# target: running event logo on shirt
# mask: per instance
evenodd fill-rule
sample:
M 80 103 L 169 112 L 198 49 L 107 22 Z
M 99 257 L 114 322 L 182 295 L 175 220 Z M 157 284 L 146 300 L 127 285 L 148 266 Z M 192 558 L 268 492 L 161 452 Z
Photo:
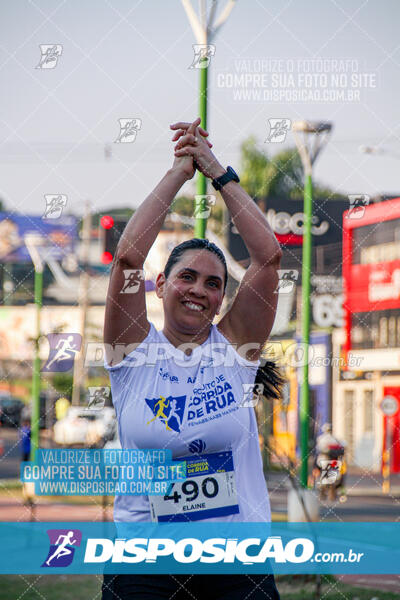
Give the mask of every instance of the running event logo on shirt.
M 80 530 L 70 529 L 52 529 L 47 531 L 48 537 L 49 535 L 50 546 L 47 557 L 41 567 L 66 567 L 71 564 L 74 556 L 75 549 L 74 547 L 80 546 L 82 538 L 82 533 Z
M 147 404 L 153 413 L 154 417 L 147 422 L 147 425 L 159 419 L 165 426 L 167 431 L 174 431 L 180 433 L 180 428 L 182 424 L 184 414 L 186 399 L 186 395 L 177 397 L 169 396 L 166 398 L 163 396 L 151 399 L 145 398 Z

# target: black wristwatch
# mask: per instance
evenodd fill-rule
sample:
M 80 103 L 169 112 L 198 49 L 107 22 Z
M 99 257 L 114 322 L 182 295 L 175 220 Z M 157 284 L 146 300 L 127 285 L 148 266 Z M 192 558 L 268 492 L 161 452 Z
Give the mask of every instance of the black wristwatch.
M 212 180 L 212 184 L 214 188 L 218 191 L 221 190 L 224 185 L 231 181 L 240 182 L 240 180 L 238 176 L 234 170 L 231 166 L 228 166 L 226 172 L 221 176 Z

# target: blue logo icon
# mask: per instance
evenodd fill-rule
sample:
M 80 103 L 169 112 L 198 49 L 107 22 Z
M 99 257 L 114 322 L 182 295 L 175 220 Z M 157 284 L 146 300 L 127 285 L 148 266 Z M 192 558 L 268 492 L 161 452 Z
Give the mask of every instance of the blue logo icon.
M 203 440 L 199 439 L 196 439 L 191 442 L 188 447 L 190 452 L 194 454 L 199 454 L 203 452 L 206 448 L 206 444 Z
M 56 529 L 51 530 L 47 530 L 50 542 L 50 546 L 47 557 L 41 567 L 66 567 L 71 564 L 74 556 L 75 549 L 74 547 L 80 546 L 82 538 L 82 533 L 80 530 Z
M 47 336 L 50 348 L 49 355 L 45 365 L 42 369 L 42 372 L 64 372 L 68 371 L 73 367 L 75 356 L 81 349 L 82 341 L 82 337 L 80 334 L 66 333 L 61 334 L 48 334 Z
M 163 423 L 168 431 L 175 431 L 179 433 L 183 419 L 186 399 L 186 395 L 178 397 L 169 396 L 166 398 L 162 396 L 151 399 L 145 399 L 147 404 L 155 416 L 147 422 L 147 425 L 158 419 Z

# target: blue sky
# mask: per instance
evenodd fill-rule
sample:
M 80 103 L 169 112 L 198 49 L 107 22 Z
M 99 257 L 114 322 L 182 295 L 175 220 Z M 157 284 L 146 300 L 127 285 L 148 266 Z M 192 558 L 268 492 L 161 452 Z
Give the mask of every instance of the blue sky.
M 198 69 L 189 69 L 193 56 L 194 36 L 180 0 L 14 1 L 1 5 L 2 37 L 0 47 L 1 111 L 0 130 L 0 194 L 9 209 L 29 214 L 42 213 L 44 206 L 44 194 L 67 193 L 70 211 L 82 214 L 83 200 L 90 197 L 95 211 L 109 206 L 138 206 L 173 162 L 170 122 L 197 117 Z M 294 1 L 240 0 L 214 41 L 216 49 L 211 61 L 208 127 L 216 155 L 223 164 L 239 168 L 239 144 L 249 135 L 257 135 L 261 146 L 273 153 L 294 142 L 290 132 L 284 144 L 266 144 L 268 118 L 323 119 L 334 121 L 334 133 L 316 165 L 315 178 L 345 193 L 400 192 L 397 172 L 400 153 L 400 137 L 398 113 L 400 50 L 398 35 L 400 4 L 394 0 L 310 0 Z M 361 97 L 356 101 L 315 102 L 315 89 L 322 86 L 320 75 L 312 90 L 314 100 L 303 102 L 234 98 L 234 90 L 221 87 L 224 75 L 243 73 L 243 64 L 253 76 L 261 60 L 265 69 L 276 70 L 280 64 L 282 78 L 288 78 L 290 65 L 294 65 L 294 91 L 314 59 L 326 59 L 325 75 L 330 79 L 333 61 L 347 60 L 354 70 L 346 72 L 345 94 L 351 86 L 351 73 L 364 77 L 367 87 L 355 86 Z M 133 144 L 113 144 L 119 133 L 118 118 L 140 117 L 142 125 Z M 39 44 L 62 44 L 62 53 L 55 69 L 35 69 L 40 59 Z M 369 156 L 357 151 L 360 145 L 382 145 L 387 154 Z M 272 73 L 264 71 L 264 89 L 269 93 L 272 87 Z M 104 157 L 104 145 L 111 142 L 113 155 L 107 162 Z

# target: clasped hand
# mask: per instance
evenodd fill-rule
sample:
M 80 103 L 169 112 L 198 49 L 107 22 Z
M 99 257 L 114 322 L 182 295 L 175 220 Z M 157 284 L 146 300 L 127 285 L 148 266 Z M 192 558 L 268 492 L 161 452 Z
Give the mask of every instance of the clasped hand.
M 211 151 L 212 145 L 208 140 L 208 132 L 199 126 L 202 119 L 198 118 L 193 123 L 179 122 L 170 125 L 170 128 L 175 131 L 172 141 L 178 141 L 174 149 L 175 159 L 173 168 L 182 169 L 187 175 L 189 179 L 193 178 L 196 168 L 206 176 L 212 179 L 221 175 L 225 171 Z

